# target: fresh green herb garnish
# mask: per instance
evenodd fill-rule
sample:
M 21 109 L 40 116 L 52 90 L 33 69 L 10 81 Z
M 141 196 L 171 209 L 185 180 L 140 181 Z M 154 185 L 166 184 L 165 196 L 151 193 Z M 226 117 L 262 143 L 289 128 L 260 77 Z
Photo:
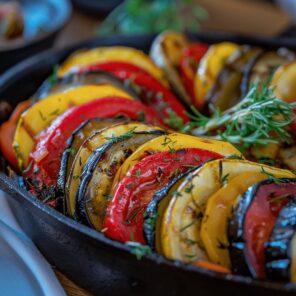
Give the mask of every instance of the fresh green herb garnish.
M 127 139 L 133 136 L 134 132 L 137 127 L 135 127 L 131 129 L 127 132 L 118 136 L 114 135 L 114 134 L 110 137 L 105 137 L 105 139 L 111 141 L 113 143 L 117 143 L 117 142 L 122 140 Z
M 221 186 L 223 186 L 228 182 L 229 172 L 228 174 L 222 175 L 220 177 L 220 182 Z
M 280 184 L 283 183 L 283 180 L 274 176 L 273 174 L 266 171 L 262 165 L 261 170 L 261 172 L 267 176 L 268 178 L 268 180 L 270 180 L 276 184 Z
M 47 120 L 46 119 L 46 118 L 40 110 L 38 111 L 40 116 L 43 121 Z
M 135 177 L 139 178 L 141 175 L 141 171 L 142 170 L 138 169 L 135 174 Z
M 186 193 L 191 193 L 194 187 L 193 182 L 192 184 L 192 180 L 185 188 L 186 189 L 184 189 Z
M 57 109 L 53 111 L 48 115 L 52 116 L 56 116 L 59 115 L 59 109 Z
M 72 179 L 75 180 L 79 179 L 79 175 L 73 175 Z
M 181 228 L 180 227 L 180 232 L 182 232 L 193 225 L 196 221 L 194 219 L 193 221 Z
M 275 203 L 280 202 L 284 199 L 290 196 L 290 194 L 285 194 L 278 196 L 274 197 L 269 200 L 270 203 Z
M 232 154 L 228 156 L 227 155 L 226 159 L 234 159 L 243 160 L 244 159 L 242 155 L 234 154 Z
M 184 126 L 182 118 L 177 115 L 174 111 L 170 111 L 169 114 L 169 118 L 167 119 L 167 123 L 168 123 L 170 127 L 178 131 L 182 131 L 184 130 Z
M 67 152 L 72 156 L 74 156 L 75 152 L 74 148 L 72 147 L 70 147 L 66 149 L 65 152 Z M 81 161 L 81 158 L 78 160 Z
M 131 223 L 132 223 L 132 222 L 136 217 L 139 213 L 143 211 L 143 208 L 139 208 L 135 210 L 130 214 L 130 216 L 122 223 L 126 225 L 127 225 Z
M 152 253 L 151 248 L 147 245 L 142 245 L 138 243 L 133 241 L 130 241 L 126 243 L 126 244 L 131 247 L 131 253 L 135 255 L 138 260 L 141 260 L 143 256 L 150 254 Z
M 191 128 L 195 128 L 190 132 L 197 136 L 205 136 L 209 138 L 227 141 L 235 145 L 242 150 L 248 148 L 253 145 L 267 145 L 271 143 L 289 143 L 291 137 L 286 128 L 295 120 L 295 116 L 293 112 L 296 103 L 288 103 L 278 99 L 273 95 L 273 90 L 269 85 L 262 82 L 261 84 L 257 83 L 252 85 L 246 97 L 239 103 L 233 107 L 223 112 L 211 106 L 212 116 L 210 117 L 205 116 L 193 108 L 194 115 L 190 117 L 193 119 L 189 124 Z

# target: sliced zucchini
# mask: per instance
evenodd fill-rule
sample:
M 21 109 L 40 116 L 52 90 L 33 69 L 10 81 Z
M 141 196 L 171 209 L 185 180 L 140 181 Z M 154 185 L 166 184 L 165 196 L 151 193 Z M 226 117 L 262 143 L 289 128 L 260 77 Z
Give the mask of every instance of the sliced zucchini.
M 123 164 L 118 171 L 114 179 L 113 188 L 119 183 L 122 178 L 128 171 L 132 167 L 141 159 L 147 155 L 159 152 L 166 151 L 173 151 L 186 148 L 198 148 L 218 153 L 219 155 L 226 156 L 233 155 L 231 154 L 241 155 L 241 153 L 233 146 L 229 143 L 210 139 L 200 138 L 193 136 L 177 133 L 172 133 L 172 134 L 156 138 L 146 143 L 137 149 Z
M 287 49 L 285 48 L 281 48 L 276 51 L 264 51 L 253 60 L 248 66 L 245 72 L 244 78 L 242 82 L 242 88 L 247 91 L 248 91 L 250 84 L 255 81 L 267 83 L 271 78 L 275 70 L 280 66 L 290 62 L 295 59 L 295 54 Z M 247 94 L 245 93 L 243 96 Z
M 145 219 L 143 229 L 145 238 L 148 244 L 152 249 L 156 248 L 158 253 L 161 253 L 161 250 L 157 249 L 156 237 L 156 233 L 159 228 L 155 225 L 161 223 L 161 219 L 163 210 L 172 196 L 174 192 L 178 187 L 181 183 L 183 178 L 193 171 L 193 169 L 189 169 L 188 171 L 184 173 L 179 175 L 168 183 L 162 188 L 154 193 L 152 198 L 147 207 L 144 217 Z
M 149 73 L 164 84 L 167 85 L 167 82 L 164 75 L 163 71 L 157 67 L 149 57 L 143 52 L 134 48 L 121 46 L 117 46 L 115 47 L 101 47 L 97 48 L 80 50 L 75 52 L 62 64 L 58 70 L 58 75 L 59 77 L 63 76 L 69 72 L 77 70 L 77 68 L 110 61 L 116 61 L 130 63 L 135 65 L 141 68 Z
M 243 73 L 246 66 L 253 59 L 260 54 L 261 50 L 257 48 L 253 48 L 249 46 L 242 46 L 240 50 L 236 51 L 228 60 L 226 64 L 220 72 L 213 86 L 209 91 L 206 96 L 206 100 L 208 104 L 212 104 L 217 107 L 221 110 L 225 110 L 233 106 L 240 100 L 241 96 L 241 82 L 243 77 Z
M 293 178 L 294 174 L 289 171 L 282 170 L 263 165 L 242 160 L 232 159 L 225 159 L 221 160 L 215 160 L 207 163 L 187 177 L 185 181 L 181 184 L 176 193 L 170 201 L 163 215 L 161 233 L 161 248 L 165 256 L 171 259 L 176 259 L 188 262 L 199 260 L 208 260 L 207 254 L 204 248 L 204 243 L 201 237 L 200 230 L 204 215 L 208 199 L 222 187 L 226 176 L 229 181 L 233 178 L 245 172 L 261 172 L 263 167 L 267 174 L 280 174 L 285 177 L 289 177 Z M 194 245 L 190 244 L 193 240 Z
M 134 132 L 130 138 L 120 140 L 115 143 L 112 142 L 103 149 L 103 153 L 93 156 L 91 155 L 84 166 L 81 175 L 81 179 L 76 198 L 76 210 L 75 215 L 81 221 L 86 221 L 97 230 L 101 230 L 106 209 L 111 196 L 111 187 L 114 176 L 120 166 L 127 158 L 134 151 L 142 144 L 154 138 L 164 134 L 164 132 L 160 130 L 156 130 L 151 127 L 152 129 L 141 132 Z
M 21 116 L 18 122 L 14 138 L 13 146 L 18 159 L 19 167 L 22 169 L 28 166 L 28 157 L 34 146 L 39 133 L 47 127 L 53 119 L 54 119 L 69 108 L 76 105 L 80 105 L 92 100 L 102 98 L 104 97 L 117 96 L 123 97 L 129 99 L 133 98 L 126 93 L 109 85 L 101 85 L 99 86 L 82 86 L 64 93 L 51 96 L 38 102 L 25 111 Z
M 207 52 L 200 61 L 194 81 L 194 86 L 195 96 L 199 106 L 204 106 L 206 101 L 206 97 L 209 92 L 215 83 L 218 76 L 230 57 L 234 54 L 236 56 L 240 49 L 240 46 L 236 44 L 228 42 L 221 42 L 223 43 L 215 44 L 210 46 Z
M 108 72 L 102 71 L 90 71 L 92 72 L 76 73 L 70 73 L 64 77 L 58 78 L 56 82 L 53 83 L 50 79 L 47 79 L 40 87 L 31 99 L 35 102 L 45 98 L 49 96 L 65 92 L 80 86 L 89 85 L 101 85 L 106 84 L 111 85 L 129 94 L 132 98 L 137 98 L 138 96 L 135 91 L 132 90 L 132 88 L 127 88 L 125 84 L 119 79 L 115 76 Z
M 128 138 L 135 132 L 155 130 L 161 130 L 160 128 L 154 127 L 139 123 L 127 123 L 123 124 L 118 124 L 107 128 L 101 131 L 97 132 L 87 139 L 84 142 L 80 147 L 75 157 L 74 161 L 72 165 L 71 170 L 64 189 L 65 195 L 67 202 L 68 207 L 67 211 L 70 216 L 74 217 L 76 204 L 76 195 L 81 179 L 81 174 L 85 164 L 93 152 L 98 151 L 97 154 L 101 153 L 100 152 L 99 148 L 107 143 L 111 143 L 119 139 L 124 138 L 122 139 Z
M 278 67 L 273 76 L 271 83 L 271 87 L 275 88 L 274 89 L 274 93 L 276 97 L 283 100 L 287 102 L 292 102 L 295 100 L 296 96 L 296 83 L 295 85 L 296 77 L 296 61 L 294 61 L 287 64 L 282 65 Z
M 170 83 L 174 90 L 184 103 L 189 104 L 191 103 L 191 99 L 184 86 L 180 77 L 177 69 L 180 64 L 182 49 L 189 45 L 187 38 L 183 34 L 169 31 L 165 31 L 156 37 L 151 46 L 150 55 L 152 59 L 165 73 Z
M 296 218 L 296 198 L 294 197 L 281 210 L 274 226 L 274 228 L 268 242 L 267 241 L 265 250 L 266 262 L 266 269 L 268 278 L 278 280 L 289 281 L 296 282 L 295 256 Z
M 293 147 L 286 148 L 282 148 L 280 149 L 278 154 L 279 156 L 279 158 L 283 164 L 287 166 L 288 168 L 292 170 L 296 170 L 296 146 L 291 146 Z
M 123 119 L 109 118 L 95 118 L 85 122 L 73 132 L 71 137 L 67 141 L 67 145 L 62 155 L 61 164 L 59 172 L 58 181 L 57 183 L 59 194 L 64 195 L 65 184 L 68 178 L 74 159 L 78 152 L 80 147 L 85 140 L 95 133 L 107 127 L 115 124 L 122 123 L 127 120 Z

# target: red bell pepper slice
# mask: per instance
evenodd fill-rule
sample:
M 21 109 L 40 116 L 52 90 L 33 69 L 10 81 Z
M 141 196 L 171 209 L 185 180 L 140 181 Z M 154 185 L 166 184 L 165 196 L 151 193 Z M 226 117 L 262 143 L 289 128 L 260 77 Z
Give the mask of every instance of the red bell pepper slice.
M 245 214 L 244 226 L 245 254 L 249 267 L 254 277 L 263 279 L 266 275 L 265 266 L 265 260 L 264 245 L 268 240 L 272 232 L 275 223 L 280 211 L 289 200 L 289 197 L 296 195 L 296 186 L 294 182 L 289 183 L 279 183 L 281 184 L 272 183 L 262 184 L 259 188 L 252 200 Z
M 184 84 L 185 88 L 193 100 L 193 102 L 196 102 L 194 88 L 194 79 L 199 63 L 201 59 L 207 51 L 208 49 L 208 45 L 201 43 L 193 43 L 183 49 L 182 52 L 180 65 L 180 69 L 179 69 L 182 80 Z M 199 109 L 200 109 L 201 106 L 195 106 Z
M 110 72 L 118 78 L 130 84 L 131 87 L 136 91 L 143 102 L 144 103 L 154 109 L 161 119 L 163 124 L 174 128 L 176 126 L 170 126 L 170 118 L 172 110 L 185 124 L 189 121 L 185 108 L 172 92 L 151 75 L 138 67 L 124 62 L 114 62 L 110 61 L 110 62 L 95 64 L 79 69 L 79 73 L 101 70 Z
M 14 111 L 10 117 L 8 121 L 4 122 L 1 126 L 0 131 L 0 150 L 6 159 L 14 169 L 18 169 L 18 164 L 17 159 L 15 153 L 13 149 L 13 141 L 17 123 L 21 115 L 27 108 L 31 106 L 31 101 L 27 100 L 22 102 L 17 105 Z
M 56 186 L 58 173 L 61 162 L 61 156 L 66 146 L 66 142 L 76 128 L 80 127 L 80 124 L 89 119 L 97 117 L 112 117 L 120 115 L 124 116 L 133 120 L 140 120 L 143 114 L 147 123 L 157 123 L 156 115 L 153 110 L 139 102 L 119 97 L 107 97 L 94 100 L 82 105 L 73 107 L 56 118 L 45 131 L 43 131 L 40 135 L 37 143 L 30 155 L 28 169 L 24 172 L 25 177 L 34 183 L 32 187 L 37 187 L 37 192 L 42 190 L 51 186 Z
M 146 209 L 155 192 L 167 184 L 171 180 L 179 174 L 185 173 L 191 166 L 199 166 L 211 158 L 223 158 L 219 154 L 209 151 L 195 148 L 180 149 L 173 153 L 170 151 L 162 152 L 147 156 L 142 159 L 131 169 L 114 190 L 114 194 L 107 208 L 106 214 L 103 227 L 105 235 L 113 239 L 124 242 L 131 241 L 135 241 L 145 245 L 143 232 L 144 216 Z

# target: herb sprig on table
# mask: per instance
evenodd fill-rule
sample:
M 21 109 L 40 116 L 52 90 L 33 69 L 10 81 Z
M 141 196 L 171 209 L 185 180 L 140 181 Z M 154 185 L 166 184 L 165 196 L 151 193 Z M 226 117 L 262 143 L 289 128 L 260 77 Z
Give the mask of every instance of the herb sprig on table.
M 197 4 L 195 0 L 125 0 L 122 4 L 118 6 L 111 12 L 100 26 L 98 32 L 100 34 L 129 33 L 133 34 L 154 33 L 160 32 L 168 29 L 183 32 L 189 31 L 194 32 L 198 31 L 200 28 L 200 24 L 207 16 L 207 12 L 202 6 Z
M 227 141 L 235 145 L 239 148 L 244 149 L 248 148 L 253 145 L 266 145 L 272 143 L 289 143 L 291 136 L 287 128 L 295 119 L 295 115 L 292 110 L 296 107 L 296 103 L 288 103 L 278 99 L 274 95 L 273 90 L 268 84 L 260 83 L 256 83 L 251 86 L 249 92 L 243 100 L 232 108 L 223 112 L 211 106 L 212 116 L 208 117 L 202 114 L 193 108 L 193 115 L 191 115 L 191 122 L 182 130 L 191 130 L 191 134 L 198 136 L 202 136 L 214 139 Z

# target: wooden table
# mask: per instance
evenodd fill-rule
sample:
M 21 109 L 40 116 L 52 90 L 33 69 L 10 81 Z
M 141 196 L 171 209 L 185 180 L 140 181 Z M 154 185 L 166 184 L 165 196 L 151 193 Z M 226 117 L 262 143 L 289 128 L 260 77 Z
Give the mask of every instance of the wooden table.
M 209 15 L 209 19 L 203 24 L 203 29 L 208 29 L 226 31 L 231 31 L 235 33 L 241 33 L 249 35 L 254 33 L 265 36 L 273 36 L 280 33 L 290 26 L 291 20 L 289 16 L 264 2 L 257 1 L 237 0 L 225 0 L 221 1 L 213 0 L 197 0 L 207 8 Z M 96 31 L 102 20 L 93 16 L 89 16 L 75 10 L 71 20 L 61 33 L 56 42 L 55 47 L 59 48 L 86 40 L 94 36 Z M 90 296 L 90 293 L 80 288 L 61 273 L 55 270 L 57 276 L 68 295 L 73 296 Z

